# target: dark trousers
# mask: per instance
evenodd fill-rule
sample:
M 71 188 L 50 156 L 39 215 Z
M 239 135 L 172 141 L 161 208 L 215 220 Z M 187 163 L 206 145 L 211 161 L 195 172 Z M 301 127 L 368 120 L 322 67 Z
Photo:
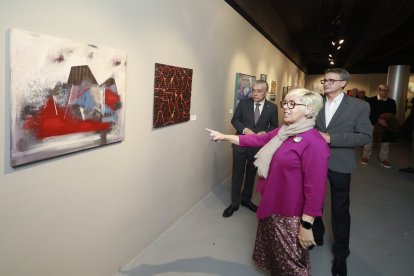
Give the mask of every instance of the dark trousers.
M 232 206 L 239 206 L 241 201 L 246 202 L 250 201 L 253 193 L 254 182 L 256 174 L 257 169 L 253 164 L 255 160 L 254 156 L 257 152 L 257 150 L 250 148 L 242 148 L 235 146 L 233 148 L 233 160 L 232 183 L 231 196 L 232 202 Z M 242 187 L 243 185 L 243 190 L 241 193 Z M 244 185 L 242 184 L 244 179 Z
M 333 253 L 335 258 L 340 261 L 346 259 L 350 253 L 349 247 L 350 231 L 350 214 L 349 210 L 350 204 L 350 199 L 349 194 L 350 190 L 351 174 L 347 173 L 341 173 L 328 170 L 328 178 L 330 183 L 331 195 L 331 222 L 334 239 Z M 314 232 L 321 233 L 321 237 L 324 232 L 324 225 L 321 217 L 316 217 L 313 226 Z
M 349 195 L 350 191 L 351 173 L 341 173 L 328 170 L 328 178 L 330 183 L 331 193 L 331 221 L 334 238 L 334 244 L 333 249 L 334 257 L 339 260 L 345 260 L 350 254 L 349 246 L 350 232 L 350 225 L 351 221 L 349 208 L 350 206 L 350 199 Z

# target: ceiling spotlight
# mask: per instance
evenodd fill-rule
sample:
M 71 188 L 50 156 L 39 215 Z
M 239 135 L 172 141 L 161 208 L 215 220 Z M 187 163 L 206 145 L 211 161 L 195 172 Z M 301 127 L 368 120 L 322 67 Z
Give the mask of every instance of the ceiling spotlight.
M 331 41 L 332 45 L 335 46 L 335 42 L 333 41 Z
M 332 56 L 333 55 L 329 54 L 329 57 L 332 58 Z
M 344 42 L 344 39 L 341 39 L 341 41 L 340 39 L 338 43 L 341 44 Z
M 341 46 L 339 46 L 338 45 L 337 50 L 341 49 Z
M 331 61 L 330 64 L 333 65 L 335 64 L 334 61 Z

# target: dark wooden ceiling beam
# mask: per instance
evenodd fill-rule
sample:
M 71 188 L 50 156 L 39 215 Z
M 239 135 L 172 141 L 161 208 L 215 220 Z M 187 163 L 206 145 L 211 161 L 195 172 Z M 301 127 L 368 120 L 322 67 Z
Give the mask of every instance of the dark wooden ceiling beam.
M 409 17 L 413 16 L 413 1 L 387 1 L 383 0 L 378 2 L 373 8 L 370 14 L 370 20 L 360 34 L 358 40 L 353 43 L 353 48 L 345 63 L 345 68 L 350 68 L 360 60 L 364 58 L 374 47 L 380 43 L 384 37 L 398 29 Z
M 274 45 L 297 66 L 306 73 L 307 71 L 307 65 L 303 59 L 296 45 L 293 44 L 284 22 L 280 18 L 274 10 L 270 0 L 255 1 L 249 0 L 224 0 L 239 13 L 253 26 Z

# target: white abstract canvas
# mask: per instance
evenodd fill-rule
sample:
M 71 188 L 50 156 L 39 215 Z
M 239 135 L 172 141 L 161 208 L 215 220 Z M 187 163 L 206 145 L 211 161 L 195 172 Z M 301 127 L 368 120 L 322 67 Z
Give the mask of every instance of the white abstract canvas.
M 11 100 L 11 165 L 16 166 L 68 153 L 121 141 L 124 137 L 125 92 L 127 55 L 124 51 L 71 41 L 64 39 L 15 29 L 11 29 L 10 34 Z

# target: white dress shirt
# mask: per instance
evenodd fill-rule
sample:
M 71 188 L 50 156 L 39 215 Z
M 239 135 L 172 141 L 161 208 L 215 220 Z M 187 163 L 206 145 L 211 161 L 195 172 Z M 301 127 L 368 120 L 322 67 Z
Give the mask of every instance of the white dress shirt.
M 256 104 L 260 104 L 259 109 L 260 110 L 260 114 L 261 114 L 264 106 L 265 99 L 264 99 L 260 102 L 254 102 L 254 110 L 256 108 Z
M 326 126 L 327 128 L 331 120 L 338 108 L 344 96 L 344 93 L 341 93 L 337 96 L 331 101 L 330 102 L 328 98 L 326 98 L 325 107 L 325 114 Z

